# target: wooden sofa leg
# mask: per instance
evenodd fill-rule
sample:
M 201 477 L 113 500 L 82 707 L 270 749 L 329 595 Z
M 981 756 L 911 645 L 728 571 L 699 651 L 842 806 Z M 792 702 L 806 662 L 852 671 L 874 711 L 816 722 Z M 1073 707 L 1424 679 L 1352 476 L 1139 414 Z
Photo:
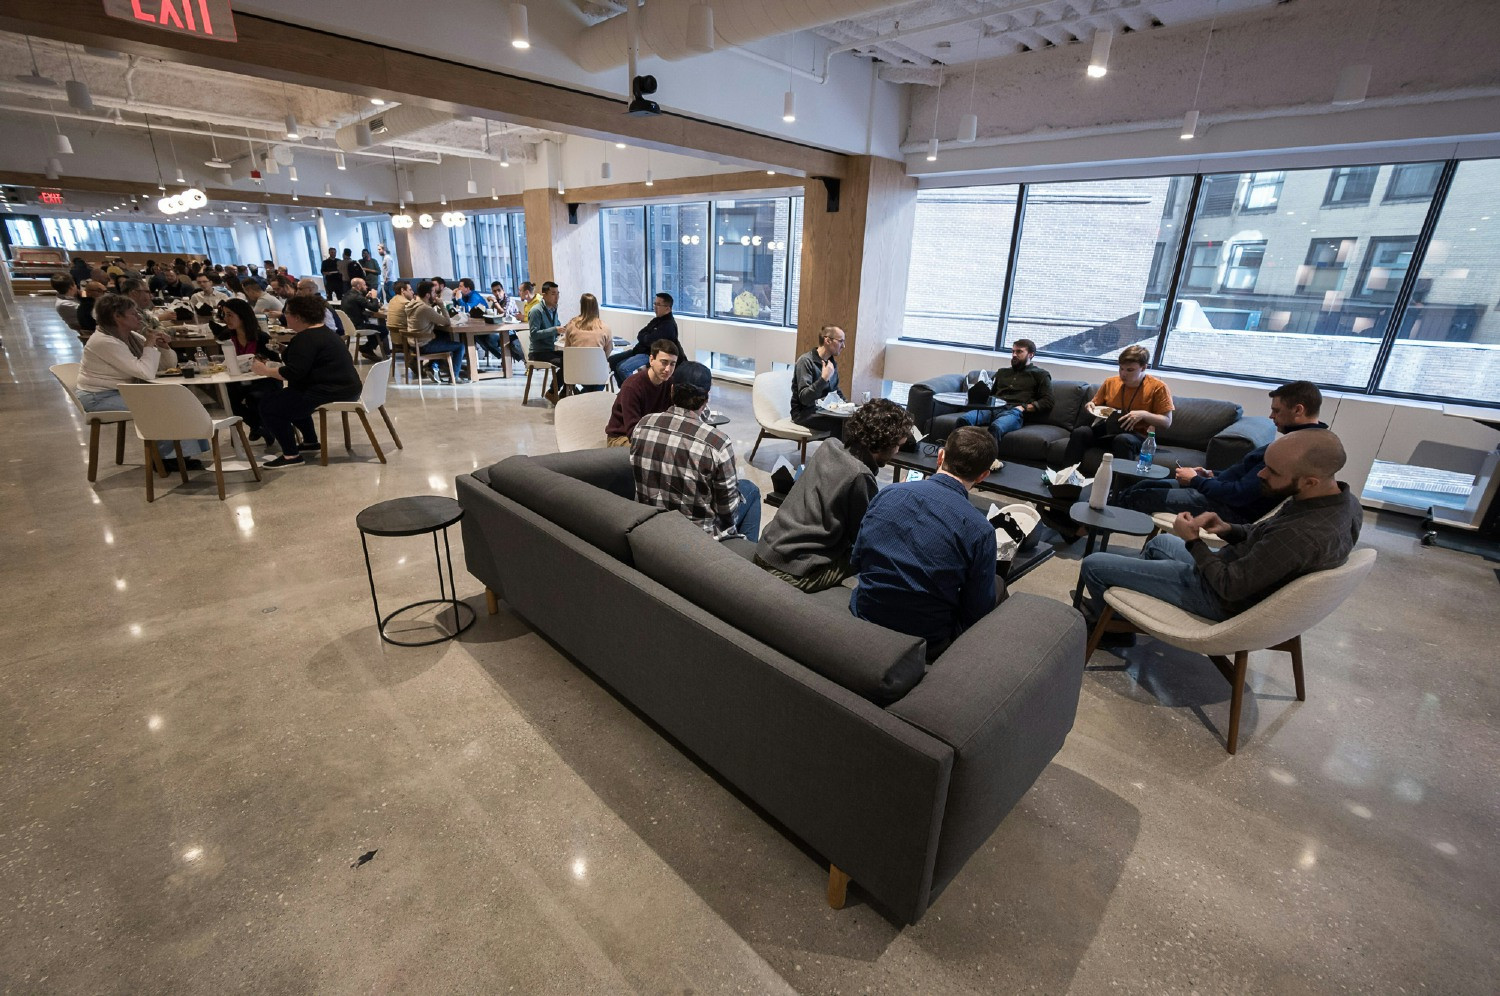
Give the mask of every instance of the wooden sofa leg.
M 486 603 L 488 614 L 493 615 L 498 613 L 498 599 L 496 593 L 486 586 L 485 591 Z
M 847 887 L 851 877 L 830 863 L 827 891 L 827 899 L 830 907 L 837 910 L 845 906 Z

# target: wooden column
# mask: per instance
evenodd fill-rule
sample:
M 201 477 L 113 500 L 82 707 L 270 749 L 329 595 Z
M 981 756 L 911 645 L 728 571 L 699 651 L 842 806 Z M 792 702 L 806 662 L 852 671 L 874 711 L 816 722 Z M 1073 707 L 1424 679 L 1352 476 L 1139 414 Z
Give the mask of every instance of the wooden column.
M 599 210 L 595 204 L 579 203 L 571 217 L 566 197 L 546 188 L 536 188 L 523 191 L 523 205 L 525 214 L 529 272 L 534 283 L 552 280 L 559 284 L 561 296 L 558 312 L 564 317 L 576 314 L 578 297 L 587 291 L 602 299 L 602 278 L 600 248 Z
M 837 211 L 829 211 L 829 192 L 822 181 L 809 178 L 805 191 L 797 353 L 815 348 L 822 325 L 836 324 L 846 330 L 846 347 L 837 364 L 845 395 L 856 400 L 864 390 L 879 396 L 885 342 L 901 333 L 914 222 L 917 186 L 901 162 L 874 157 L 853 157 L 840 186 Z

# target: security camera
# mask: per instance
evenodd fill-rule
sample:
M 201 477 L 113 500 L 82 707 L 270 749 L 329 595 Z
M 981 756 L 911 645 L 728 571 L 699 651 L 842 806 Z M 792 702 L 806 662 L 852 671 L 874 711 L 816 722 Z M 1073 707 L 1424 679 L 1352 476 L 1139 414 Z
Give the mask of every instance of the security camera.
M 654 76 L 646 75 L 633 77 L 631 86 L 632 98 L 628 106 L 628 114 L 636 116 L 660 115 L 661 111 L 658 102 L 647 99 L 647 95 L 654 94 L 657 90 L 657 82 Z

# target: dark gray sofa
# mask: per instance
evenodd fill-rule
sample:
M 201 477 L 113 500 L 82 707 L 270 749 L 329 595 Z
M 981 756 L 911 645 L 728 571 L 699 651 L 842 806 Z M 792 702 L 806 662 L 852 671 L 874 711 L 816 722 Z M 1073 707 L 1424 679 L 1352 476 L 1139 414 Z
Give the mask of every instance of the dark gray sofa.
M 1174 397 L 1175 409 L 1172 426 L 1158 432 L 1158 450 L 1154 461 L 1173 469 L 1180 466 L 1201 466 L 1218 471 L 1230 467 L 1255 448 L 1269 443 L 1275 436 L 1274 422 L 1263 416 L 1245 416 L 1239 405 L 1219 399 Z M 1054 407 L 1044 418 L 1003 436 L 999 456 L 1003 461 L 1058 468 L 1062 465 L 1071 430 L 1093 420 L 1084 407 L 1097 391 L 1098 385 L 1077 381 L 1053 381 Z M 966 378 L 979 374 L 975 372 L 944 375 L 912 385 L 907 405 L 919 429 L 934 441 L 943 440 L 955 426 L 961 409 L 935 401 L 934 394 L 962 390 Z M 1092 474 L 1102 456 L 1102 449 L 1092 448 L 1083 459 L 1084 473 Z
M 509 459 L 457 479 L 467 568 L 512 609 L 840 870 L 897 920 L 915 922 L 1059 751 L 1074 719 L 1081 681 L 1085 636 L 1080 615 L 1058 601 L 1017 593 L 956 641 L 923 675 L 924 642 L 857 619 L 848 612 L 846 588 L 810 597 L 773 578 L 675 513 L 636 504 L 626 450 L 608 449 Z

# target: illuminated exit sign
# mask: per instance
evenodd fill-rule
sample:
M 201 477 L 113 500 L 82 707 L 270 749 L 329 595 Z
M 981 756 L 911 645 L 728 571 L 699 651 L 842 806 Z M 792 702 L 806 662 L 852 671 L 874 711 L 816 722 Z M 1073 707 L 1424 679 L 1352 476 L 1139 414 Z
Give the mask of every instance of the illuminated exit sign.
M 105 13 L 109 16 L 179 33 L 228 42 L 237 40 L 229 0 L 103 0 Z
M 39 199 L 40 203 L 50 205 L 60 205 L 64 203 L 64 196 L 62 192 L 55 190 L 44 190 L 39 192 Z

